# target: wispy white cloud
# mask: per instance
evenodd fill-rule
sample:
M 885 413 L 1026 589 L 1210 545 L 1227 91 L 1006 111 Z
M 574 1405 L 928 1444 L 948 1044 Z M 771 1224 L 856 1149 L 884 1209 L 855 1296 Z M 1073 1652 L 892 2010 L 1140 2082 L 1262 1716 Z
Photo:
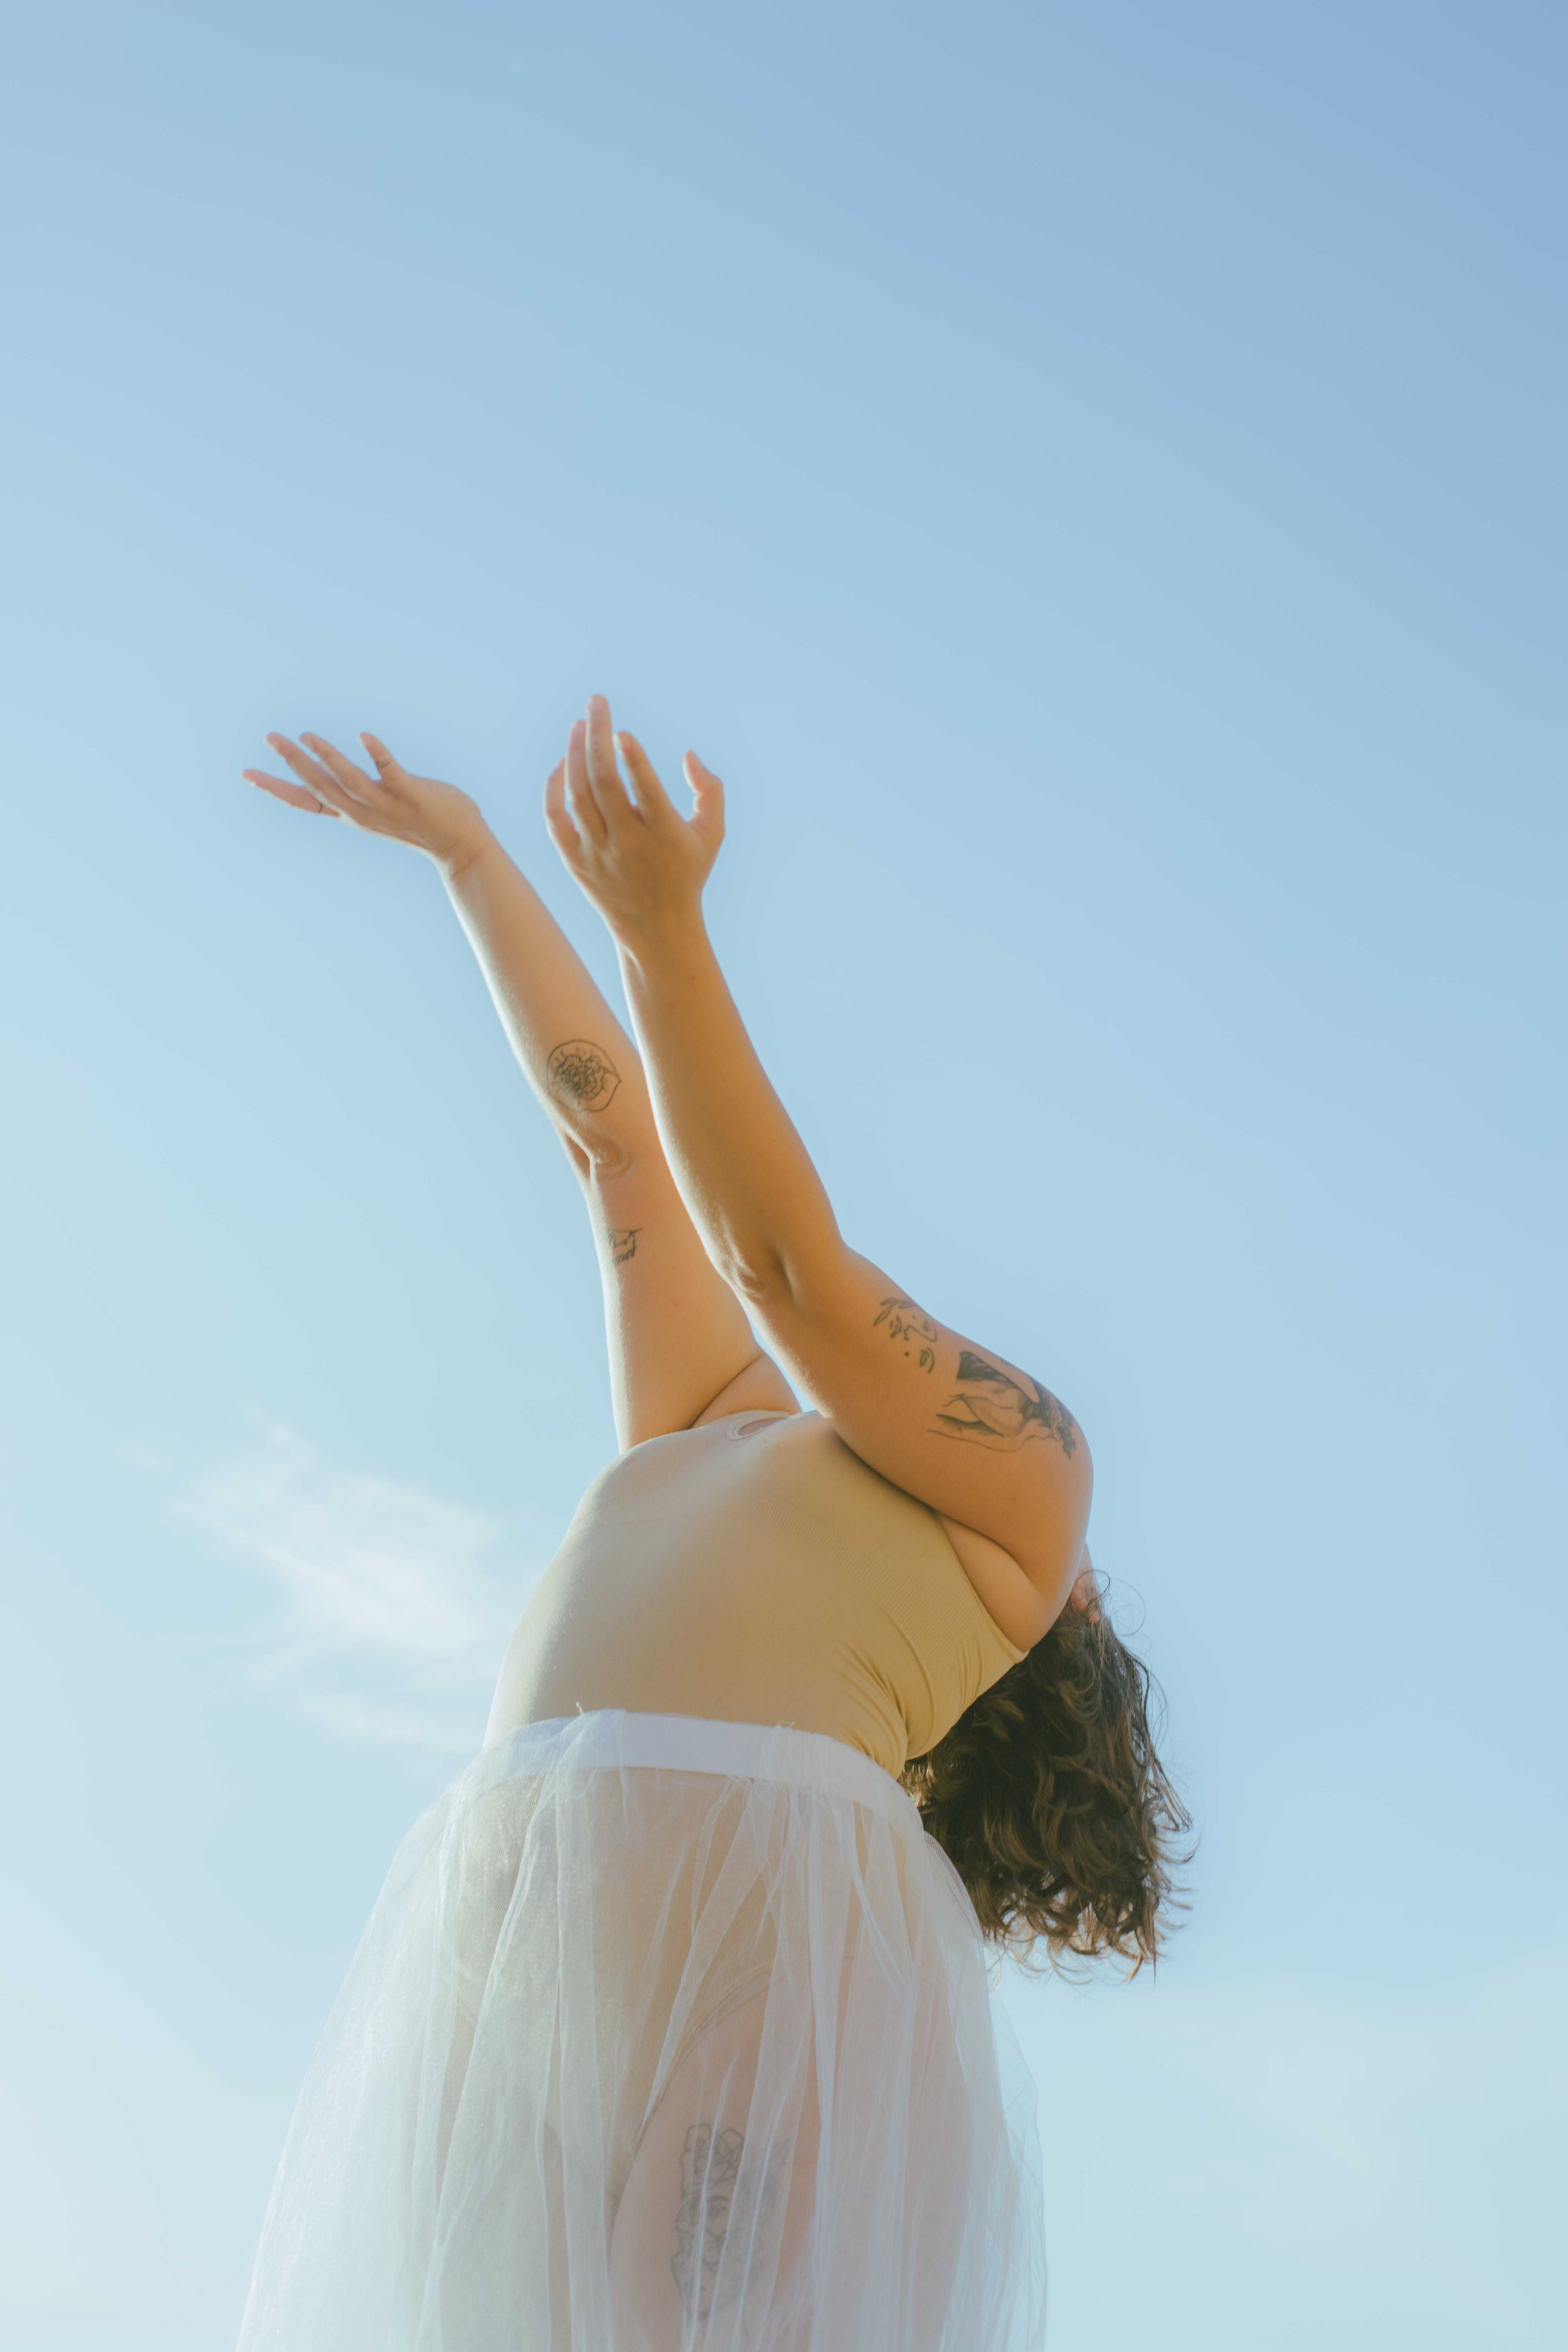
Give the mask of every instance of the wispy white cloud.
M 250 1629 L 234 1654 L 247 1680 L 347 1741 L 413 1748 L 445 1755 L 473 1752 L 506 1640 L 531 1576 L 510 1565 L 503 1580 L 495 1555 L 504 1527 L 499 1517 L 405 1481 L 339 1466 L 287 1423 L 253 1413 L 254 1438 L 186 1480 L 168 1502 L 172 1516 L 265 1573 L 273 1587 L 276 1606 Z

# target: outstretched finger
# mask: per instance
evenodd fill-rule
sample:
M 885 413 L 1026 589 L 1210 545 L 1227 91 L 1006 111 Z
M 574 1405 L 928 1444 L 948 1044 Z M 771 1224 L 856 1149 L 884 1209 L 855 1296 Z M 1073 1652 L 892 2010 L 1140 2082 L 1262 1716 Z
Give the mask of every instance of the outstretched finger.
M 589 697 L 586 730 L 586 762 L 589 783 L 600 811 L 608 824 L 629 812 L 631 803 L 617 765 L 616 745 L 607 699 L 600 694 Z
M 338 818 L 339 812 L 305 787 L 260 771 L 246 770 L 241 772 L 245 779 L 280 801 L 307 812 Z
M 576 720 L 571 728 L 565 763 L 565 803 L 578 830 L 587 840 L 600 845 L 608 838 L 605 819 L 592 789 L 587 765 L 585 721 Z
M 408 783 L 407 772 L 380 738 L 371 733 L 362 731 L 360 738 L 371 758 L 380 784 L 396 789 Z
M 266 738 L 270 748 L 282 757 L 302 783 L 317 799 L 341 814 L 353 806 L 353 797 L 343 791 L 323 761 L 282 735 L 273 734 Z
M 646 817 L 670 813 L 672 806 L 662 782 L 639 741 L 623 730 L 616 735 L 615 740 L 630 777 L 637 803 Z
M 355 801 L 374 798 L 377 788 L 375 780 L 349 760 L 326 740 L 313 734 L 303 734 L 300 740 L 323 764 L 347 797 Z
M 544 790 L 543 807 L 546 827 L 563 860 L 571 867 L 582 855 L 582 842 L 567 811 L 565 795 L 566 762 L 563 758 L 550 773 Z

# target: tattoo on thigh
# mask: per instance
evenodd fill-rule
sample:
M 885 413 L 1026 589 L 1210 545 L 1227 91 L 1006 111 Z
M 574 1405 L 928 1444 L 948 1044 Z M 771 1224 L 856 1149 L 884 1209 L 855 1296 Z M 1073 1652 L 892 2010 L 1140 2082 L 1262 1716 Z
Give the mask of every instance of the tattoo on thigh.
M 886 1325 L 889 1339 L 902 1345 L 902 1353 L 907 1360 L 917 1352 L 920 1368 L 929 1373 L 935 1369 L 935 1349 L 938 1338 L 937 1327 L 909 1298 L 895 1296 L 883 1298 L 873 1322 L 873 1328 Z
M 1038 1381 L 1032 1381 L 1034 1395 L 1007 1373 L 971 1349 L 961 1349 L 957 1370 L 957 1389 L 936 1416 L 937 1433 L 977 1442 L 992 1449 L 1013 1451 L 1037 1435 L 1058 1444 L 1068 1459 L 1074 1454 L 1081 1432 L 1068 1410 Z
M 637 1238 L 641 1227 L 616 1228 L 607 1226 L 605 1230 L 613 1263 L 618 1265 L 625 1264 L 635 1256 L 637 1250 Z
M 606 1108 L 620 1082 L 619 1076 L 606 1052 L 592 1041 L 579 1038 L 560 1043 L 548 1056 L 546 1076 L 551 1092 L 579 1108 L 598 1112 Z
M 755 2228 L 764 2228 L 774 2219 L 779 2206 L 784 2166 L 776 2156 L 760 2179 L 744 2163 L 744 2135 L 738 2129 L 699 2123 L 689 2129 L 682 2156 L 680 2200 L 676 2221 L 677 2249 L 669 2266 L 686 2315 L 706 2319 L 711 2311 L 731 2305 L 744 2287 L 744 2270 L 727 2273 L 720 2284 L 721 2263 L 731 2218 L 740 2218 L 738 2236 L 743 2243 Z

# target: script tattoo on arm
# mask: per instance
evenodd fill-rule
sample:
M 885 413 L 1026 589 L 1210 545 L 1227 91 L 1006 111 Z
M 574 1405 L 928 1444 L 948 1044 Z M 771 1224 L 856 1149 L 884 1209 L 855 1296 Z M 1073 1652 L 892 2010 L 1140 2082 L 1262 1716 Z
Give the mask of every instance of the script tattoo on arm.
M 637 1251 L 637 1237 L 642 1227 L 616 1228 L 606 1226 L 605 1230 L 614 1265 L 622 1265 L 633 1258 Z
M 908 1297 L 892 1296 L 883 1298 L 873 1322 L 873 1328 L 886 1325 L 889 1339 L 900 1344 L 906 1360 L 918 1353 L 919 1367 L 929 1373 L 934 1370 L 937 1328 Z
M 1034 1396 L 1011 1376 L 969 1348 L 959 1350 L 956 1391 L 936 1415 L 937 1433 L 976 1442 L 994 1450 L 1013 1451 L 1037 1435 L 1058 1444 L 1068 1459 L 1074 1454 L 1081 1433 L 1072 1415 L 1051 1392 L 1034 1381 Z
M 619 1075 L 606 1053 L 594 1042 L 584 1039 L 571 1039 L 556 1045 L 548 1057 L 546 1077 L 551 1093 L 579 1109 L 597 1112 L 605 1109 L 620 1083 Z

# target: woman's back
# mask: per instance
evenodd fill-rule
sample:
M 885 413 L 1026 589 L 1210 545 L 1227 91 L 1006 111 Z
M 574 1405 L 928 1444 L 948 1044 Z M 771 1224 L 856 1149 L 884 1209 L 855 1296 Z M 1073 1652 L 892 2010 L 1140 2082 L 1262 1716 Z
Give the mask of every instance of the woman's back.
M 508 1648 L 487 1732 L 487 1743 L 518 1726 L 604 1707 L 789 1726 L 837 1738 L 895 1774 L 943 1737 L 965 1708 L 1024 1655 L 987 1614 L 936 1513 L 865 1465 L 818 1414 L 743 1412 L 632 1446 L 595 1480 L 529 1601 Z

